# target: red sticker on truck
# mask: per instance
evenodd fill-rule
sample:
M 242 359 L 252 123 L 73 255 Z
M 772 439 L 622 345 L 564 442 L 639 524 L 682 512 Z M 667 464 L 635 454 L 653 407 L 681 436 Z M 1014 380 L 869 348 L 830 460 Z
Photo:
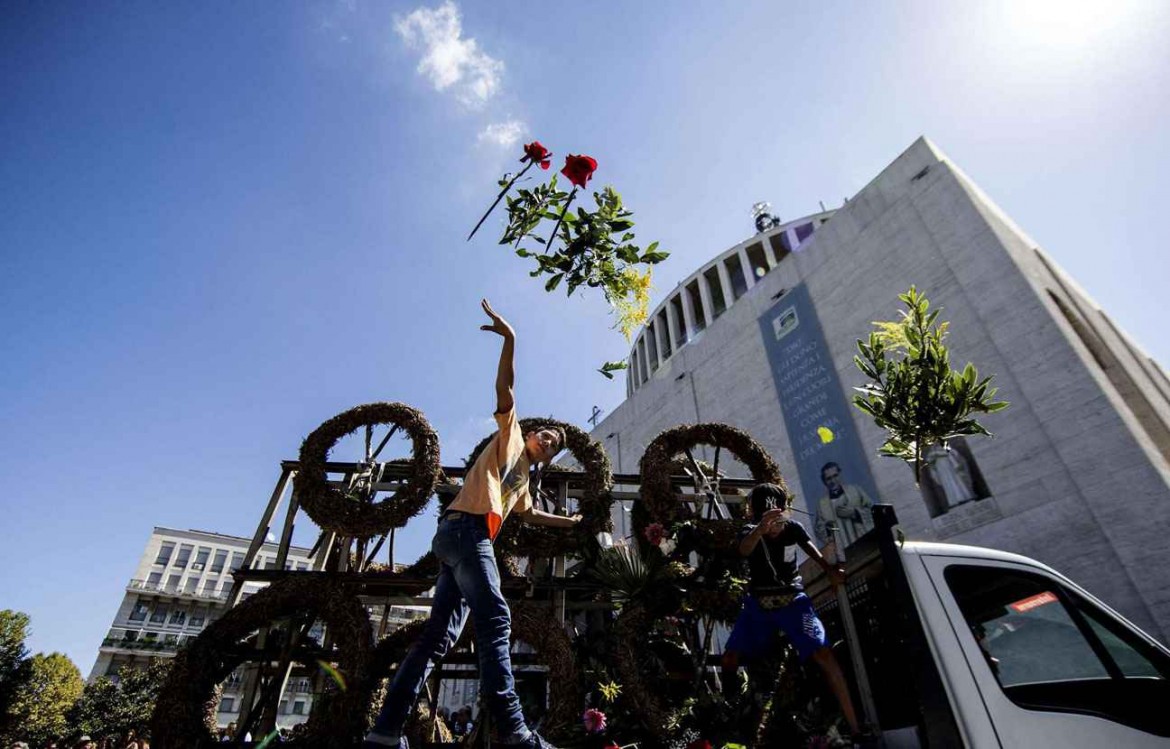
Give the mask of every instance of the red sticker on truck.
M 1057 597 L 1052 593 L 1047 591 L 1009 604 L 1010 608 L 1019 613 L 1024 613 L 1044 605 L 1058 601 Z

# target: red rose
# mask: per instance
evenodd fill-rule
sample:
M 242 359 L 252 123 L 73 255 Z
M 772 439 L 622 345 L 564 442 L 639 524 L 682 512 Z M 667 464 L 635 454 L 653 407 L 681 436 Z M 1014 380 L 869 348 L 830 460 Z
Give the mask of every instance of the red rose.
M 661 523 L 653 523 L 644 528 L 644 536 L 650 544 L 657 546 L 662 542 L 666 536 L 665 530 Z
M 596 169 L 598 164 L 596 160 L 591 157 L 583 155 L 570 155 L 566 157 L 565 166 L 560 172 L 566 177 L 577 187 L 584 188 Z
M 525 156 L 520 160 L 521 162 L 530 161 L 534 163 L 539 163 L 542 169 L 546 170 L 550 168 L 552 152 L 548 150 L 538 141 L 534 141 L 524 146 Z

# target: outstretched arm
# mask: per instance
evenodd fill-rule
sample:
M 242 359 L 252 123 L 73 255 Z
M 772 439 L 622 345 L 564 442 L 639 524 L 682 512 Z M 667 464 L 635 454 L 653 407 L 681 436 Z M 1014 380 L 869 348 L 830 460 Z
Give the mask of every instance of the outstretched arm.
M 800 548 L 822 568 L 829 578 L 832 585 L 836 587 L 844 582 L 846 574 L 844 568 L 829 563 L 815 546 L 808 541 L 800 541 L 798 544 Z
M 555 528 L 571 528 L 580 522 L 582 515 L 563 516 L 547 513 L 530 506 L 520 517 L 525 523 Z
M 513 388 L 514 384 L 514 353 L 515 335 L 511 326 L 499 315 L 492 308 L 486 299 L 481 299 L 481 306 L 493 323 L 481 326 L 481 330 L 498 333 L 504 340 L 500 356 L 496 381 L 497 404 L 496 413 L 505 413 L 513 408 L 514 402 Z

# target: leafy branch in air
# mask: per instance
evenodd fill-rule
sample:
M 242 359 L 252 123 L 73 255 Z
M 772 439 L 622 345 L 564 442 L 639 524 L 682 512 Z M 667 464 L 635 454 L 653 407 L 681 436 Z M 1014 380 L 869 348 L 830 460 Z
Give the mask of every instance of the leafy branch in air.
M 579 190 L 585 188 L 597 167 L 596 159 L 582 155 L 569 155 L 561 172 L 573 186 L 570 192 L 559 189 L 556 173 L 546 183 L 519 189 L 505 201 L 509 218 L 498 244 L 512 246 L 516 254 L 536 263 L 529 276 L 544 279 L 545 290 L 550 293 L 563 285 L 569 297 L 581 286 L 600 289 L 615 316 L 614 326 L 629 342 L 635 331 L 648 319 L 652 266 L 670 257 L 655 241 L 643 249 L 635 240 L 633 213 L 624 204 L 621 196 L 611 185 L 591 194 L 595 207 L 592 211 L 581 205 L 570 211 Z M 552 155 L 538 141 L 525 146 L 525 172 L 535 163 Z M 624 363 L 606 362 L 598 371 L 611 380 L 614 372 L 625 368 Z M 516 183 L 518 176 L 501 179 L 497 204 Z M 547 240 L 541 236 L 545 222 L 553 222 Z M 491 213 L 494 203 L 479 223 Z
M 968 362 L 961 372 L 950 368 L 950 351 L 944 343 L 950 324 L 938 321 L 940 310 L 930 310 L 928 300 L 913 287 L 898 297 L 905 305 L 898 321 L 877 322 L 867 341 L 858 340 L 854 364 L 871 381 L 855 389 L 854 405 L 873 418 L 876 425 L 887 432 L 887 438 L 879 450 L 879 454 L 900 459 L 912 465 L 916 482 L 920 479 L 925 451 L 936 443 L 945 446 L 951 438 L 978 434 L 991 436 L 990 432 L 974 418 L 974 414 L 993 413 L 1007 408 L 1008 402 L 993 400 L 997 390 L 991 387 L 991 375 L 980 379 L 974 365 Z

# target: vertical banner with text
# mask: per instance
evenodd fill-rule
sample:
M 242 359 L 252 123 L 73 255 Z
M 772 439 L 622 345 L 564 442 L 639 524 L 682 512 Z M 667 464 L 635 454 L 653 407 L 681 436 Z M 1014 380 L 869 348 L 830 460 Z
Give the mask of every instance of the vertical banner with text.
M 807 289 L 802 283 L 788 292 L 758 320 L 799 476 L 799 491 L 811 516 L 805 524 L 821 546 L 830 540 L 826 525 L 835 521 L 840 531 L 839 537 L 847 546 L 872 527 L 871 505 L 879 501 L 872 476 L 850 414 L 851 402 L 842 389 Z

